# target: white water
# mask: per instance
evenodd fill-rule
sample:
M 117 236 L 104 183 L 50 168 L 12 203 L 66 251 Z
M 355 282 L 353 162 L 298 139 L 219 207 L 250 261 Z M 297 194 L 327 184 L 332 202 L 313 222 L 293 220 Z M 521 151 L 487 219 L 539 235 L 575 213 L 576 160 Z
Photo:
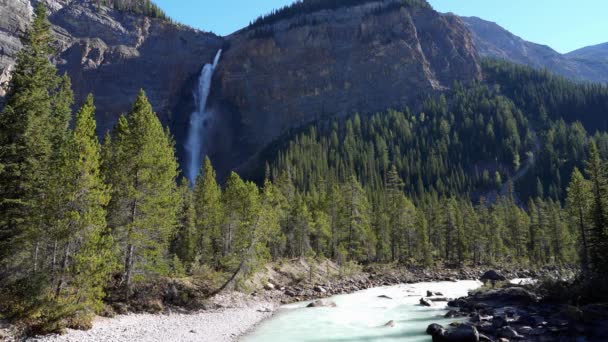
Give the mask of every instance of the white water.
M 187 177 L 192 185 L 193 184 L 199 172 L 202 162 L 202 157 L 206 152 L 205 150 L 208 126 L 211 119 L 211 113 L 206 110 L 207 101 L 209 94 L 213 75 L 221 56 L 222 50 L 220 49 L 217 53 L 212 64 L 206 64 L 203 68 L 199 77 L 199 81 L 197 89 L 194 94 L 196 106 L 196 110 L 191 115 L 186 145 L 185 146 L 188 156 Z
M 263 323 L 252 333 L 241 339 L 246 342 L 265 342 L 272 341 L 309 342 L 334 341 L 338 342 L 373 341 L 432 341 L 431 337 L 425 334 L 427 326 L 433 322 L 446 325 L 457 320 L 442 318 L 447 311 L 447 302 L 436 302 L 433 307 L 423 307 L 418 304 L 421 297 L 426 296 L 426 291 L 441 292 L 448 298 L 455 298 L 467 295 L 468 291 L 478 288 L 482 284 L 477 281 L 460 281 L 458 282 L 442 282 L 424 283 L 375 288 L 358 292 L 353 294 L 330 297 L 338 306 L 334 308 L 306 308 L 308 302 L 286 305 L 279 309 L 274 317 Z M 392 319 L 395 323 L 394 327 L 383 326 Z M 380 294 L 393 298 L 391 299 L 379 298 Z

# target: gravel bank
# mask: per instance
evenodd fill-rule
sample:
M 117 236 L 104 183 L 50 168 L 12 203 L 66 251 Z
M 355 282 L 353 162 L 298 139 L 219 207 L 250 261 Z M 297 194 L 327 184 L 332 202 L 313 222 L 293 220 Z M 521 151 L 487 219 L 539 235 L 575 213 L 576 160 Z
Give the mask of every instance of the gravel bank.
M 247 332 L 262 320 L 271 316 L 275 305 L 267 302 L 250 303 L 246 306 L 237 308 L 227 308 L 188 314 L 175 313 L 158 315 L 150 314 L 139 314 L 123 315 L 112 318 L 97 318 L 92 329 L 88 331 L 69 330 L 65 335 L 54 335 L 35 338 L 27 341 L 54 342 L 120 342 L 124 341 L 151 342 L 164 342 L 168 341 L 185 342 L 205 341 L 214 342 L 223 342 L 236 341 L 238 337 Z

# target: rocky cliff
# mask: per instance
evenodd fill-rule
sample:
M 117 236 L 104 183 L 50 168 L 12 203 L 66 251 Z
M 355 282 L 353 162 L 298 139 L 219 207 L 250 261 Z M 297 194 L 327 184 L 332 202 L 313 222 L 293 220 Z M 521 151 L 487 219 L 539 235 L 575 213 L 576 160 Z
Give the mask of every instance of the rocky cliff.
M 440 14 L 428 8 L 401 6 L 389 6 L 391 1 L 377 1 L 358 6 L 321 11 L 238 32 L 226 38 L 229 46 L 218 68 L 212 92 L 218 109 L 227 117 L 233 118 L 234 139 L 229 143 L 240 147 L 232 150 L 241 153 L 230 158 L 240 160 L 253 155 L 278 136 L 291 128 L 303 125 L 317 118 L 359 112 L 365 114 L 392 108 L 401 108 L 414 105 L 431 94 L 450 87 L 454 81 L 479 79 L 481 75 L 477 54 L 468 31 L 458 17 Z
M 164 21 L 116 11 L 97 5 L 88 0 L 43 0 L 49 11 L 49 19 L 56 37 L 58 54 L 55 61 L 61 73 L 66 72 L 71 76 L 78 103 L 89 93 L 94 93 L 98 110 L 99 134 L 111 128 L 120 114 L 128 111 L 139 88 L 145 89 L 155 109 L 165 124 L 170 126 L 177 135 L 181 134 L 181 127 L 187 125 L 188 118 L 181 115 L 183 111 L 191 110 L 191 106 L 186 98 L 191 97 L 192 85 L 201 67 L 211 59 L 224 42 L 221 37 Z M 31 19 L 34 0 L 0 0 L 0 67 L 5 81 L 13 63 L 15 55 L 21 46 L 19 38 Z
M 127 110 L 137 91 L 143 87 L 163 122 L 172 129 L 181 152 L 194 102 L 192 94 L 202 65 L 212 60 L 218 49 L 223 48 L 224 53 L 213 81 L 209 105 L 216 117 L 208 150 L 223 172 L 249 159 L 286 131 L 323 116 L 343 115 L 355 112 L 367 113 L 416 104 L 430 94 L 450 87 L 453 82 L 480 79 L 481 73 L 478 58 L 469 32 L 458 17 L 440 14 L 427 7 L 396 5 L 397 0 L 367 1 L 360 5 L 308 13 L 255 28 L 245 29 L 225 38 L 161 20 L 134 15 L 97 6 L 90 0 L 43 0 L 50 11 L 50 20 L 57 38 L 57 66 L 71 76 L 79 100 L 91 92 L 95 94 L 100 134 L 111 128 L 119 114 Z M 29 22 L 35 0 L 0 0 L 0 67 L 6 76 L 20 45 L 18 38 Z
M 513 34 L 495 23 L 475 17 L 462 17 L 463 21 L 472 32 L 476 48 L 481 56 L 501 59 L 538 68 L 545 68 L 557 74 L 575 80 L 607 83 L 608 79 L 608 49 L 601 49 L 602 46 L 585 48 L 568 54 L 561 54 L 549 47 L 527 41 Z

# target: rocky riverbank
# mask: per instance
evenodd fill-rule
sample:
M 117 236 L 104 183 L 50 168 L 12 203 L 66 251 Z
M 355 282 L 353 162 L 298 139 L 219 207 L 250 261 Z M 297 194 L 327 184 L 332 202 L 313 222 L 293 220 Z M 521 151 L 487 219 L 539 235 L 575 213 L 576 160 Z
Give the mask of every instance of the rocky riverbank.
M 535 286 L 529 285 L 520 286 L 511 284 L 499 289 L 483 289 L 470 294 L 471 295 L 451 301 L 447 304 L 455 309 L 448 313 L 445 317 L 469 317 L 468 322 L 445 327 L 435 324 L 428 326 L 427 333 L 433 336 L 433 342 L 498 341 L 590 341 L 606 341 L 608 334 L 608 304 L 595 304 L 576 307 L 568 305 L 545 301 L 537 295 Z
M 200 340 L 201 335 L 212 341 L 233 341 L 264 319 L 271 316 L 274 309 L 283 304 L 324 298 L 339 294 L 345 294 L 376 287 L 424 282 L 468 280 L 479 279 L 483 270 L 474 268 L 426 270 L 421 268 L 392 267 L 356 269 L 347 272 L 328 260 L 312 266 L 301 259 L 283 263 L 268 265 L 246 282 L 245 286 L 253 291 L 229 291 L 209 299 L 203 294 L 207 291 L 187 280 L 170 280 L 139 288 L 129 304 L 109 301 L 103 317 L 99 317 L 88 331 L 67 329 L 66 334 L 35 338 L 34 341 L 123 341 L 160 341 L 167 340 L 165 332 L 171 332 L 171 340 L 182 341 Z M 16 336 L 23 336 L 23 331 L 6 324 L 4 328 L 0 326 L 0 341 L 3 334 L 8 342 L 17 340 Z M 510 278 L 536 277 L 536 272 L 525 270 L 500 270 Z

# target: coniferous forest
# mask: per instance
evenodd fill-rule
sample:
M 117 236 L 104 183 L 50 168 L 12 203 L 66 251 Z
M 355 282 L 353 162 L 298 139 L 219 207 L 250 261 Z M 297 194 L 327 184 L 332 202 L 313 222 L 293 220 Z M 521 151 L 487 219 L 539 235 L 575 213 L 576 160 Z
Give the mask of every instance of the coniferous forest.
M 134 101 L 131 111 L 120 118 L 113 130 L 100 140 L 96 134 L 94 93 L 76 111 L 69 77 L 58 74 L 51 62 L 51 35 L 43 5 L 39 5 L 13 74 L 5 107 L 0 116 L 0 311 L 4 317 L 29 320 L 42 331 L 54 331 L 78 321 L 87 321 L 101 310 L 110 292 L 128 303 L 136 286 L 165 277 L 185 277 L 200 272 L 247 277 L 269 261 L 301 257 L 328 258 L 342 264 L 385 263 L 426 267 L 515 264 L 537 267 L 548 265 L 579 268 L 582 287 L 606 286 L 602 276 L 608 269 L 608 172 L 608 87 L 574 83 L 543 72 L 490 60 L 484 63 L 485 82 L 457 84 L 440 96 L 430 98 L 416 111 L 405 109 L 319 121 L 274 143 L 265 153 L 264 180 L 254 183 L 232 173 L 221 181 L 207 158 L 195 184 L 188 184 L 180 172 L 172 134 L 161 124 L 142 90 Z M 588 291 L 586 300 L 597 300 L 602 291 Z

